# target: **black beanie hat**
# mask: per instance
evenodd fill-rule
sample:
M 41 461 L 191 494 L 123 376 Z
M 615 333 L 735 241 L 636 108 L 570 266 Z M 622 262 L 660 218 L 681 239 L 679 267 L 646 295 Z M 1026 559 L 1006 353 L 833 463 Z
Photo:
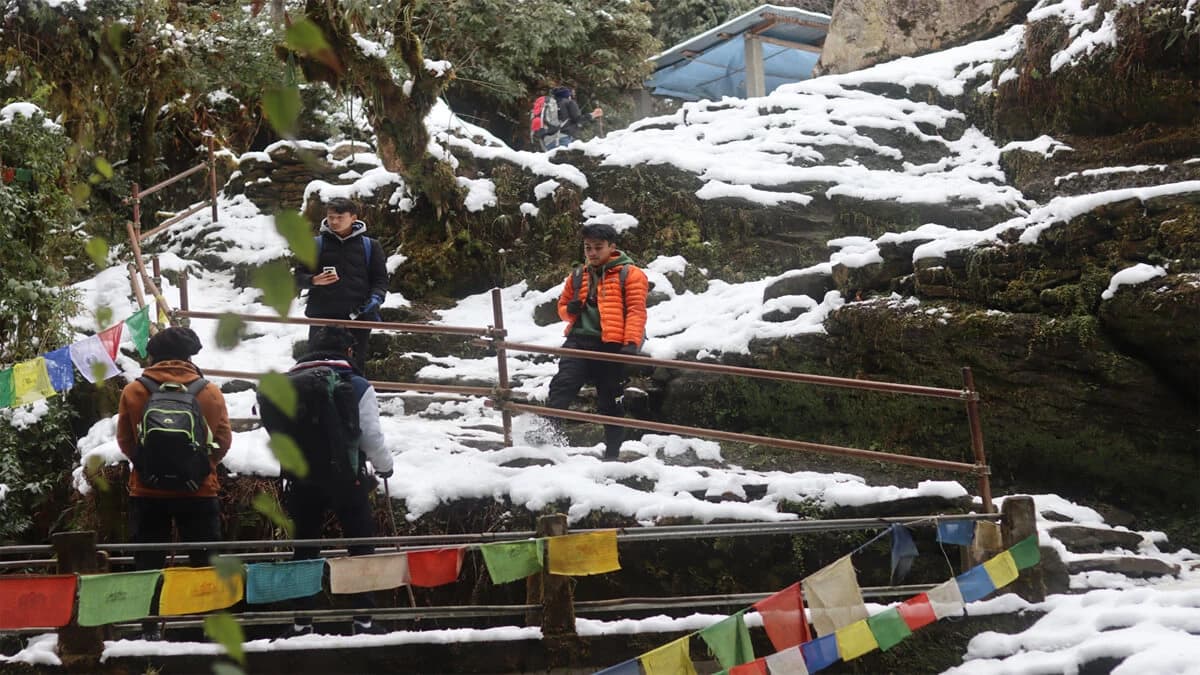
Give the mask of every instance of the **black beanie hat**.
M 169 360 L 187 360 L 193 355 L 199 352 L 202 346 L 199 338 L 193 330 L 183 327 L 170 327 L 160 331 L 149 339 L 146 348 L 149 355 L 155 362 Z

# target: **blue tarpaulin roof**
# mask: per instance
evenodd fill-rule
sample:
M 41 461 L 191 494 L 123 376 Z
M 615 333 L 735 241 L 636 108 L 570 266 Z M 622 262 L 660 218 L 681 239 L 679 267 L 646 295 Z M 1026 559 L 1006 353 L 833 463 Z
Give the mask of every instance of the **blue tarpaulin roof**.
M 671 48 L 652 58 L 656 70 L 645 84 L 653 94 L 689 100 L 718 99 L 723 96 L 746 97 L 745 34 L 749 31 L 766 39 L 762 41 L 765 93 L 769 93 L 781 84 L 808 79 L 820 54 L 785 46 L 778 43 L 797 43 L 818 47 L 823 43 L 830 19 L 828 15 L 787 7 L 763 5 L 755 9 Z

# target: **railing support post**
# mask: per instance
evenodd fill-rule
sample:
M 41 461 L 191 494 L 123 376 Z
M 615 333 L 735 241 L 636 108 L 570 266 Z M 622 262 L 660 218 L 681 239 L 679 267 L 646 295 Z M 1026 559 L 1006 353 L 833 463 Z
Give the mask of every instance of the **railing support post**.
M 188 274 L 186 268 L 181 271 L 179 278 L 180 309 L 184 311 L 189 311 Z
M 972 449 L 977 468 L 978 488 L 984 511 L 988 513 L 995 513 L 990 484 L 990 470 L 988 466 L 984 446 L 978 404 L 978 393 L 975 387 L 972 371 L 970 367 L 963 367 L 962 371 Z
M 526 622 L 530 625 L 540 623 L 548 667 L 562 666 L 571 662 L 579 641 L 575 626 L 575 616 L 573 602 L 573 581 L 570 577 L 550 574 L 544 567 L 541 572 L 528 578 L 526 604 L 541 604 L 541 610 L 527 613 Z M 535 534 L 538 538 L 565 535 L 569 532 L 565 513 L 539 517 Z
M 502 297 L 500 288 L 493 288 L 491 292 L 494 320 L 493 325 L 494 331 L 493 338 L 494 342 L 502 344 L 506 335 L 502 307 Z M 510 386 L 507 363 L 506 349 L 502 346 L 497 346 L 496 350 L 498 373 L 498 387 L 502 395 L 507 397 Z M 504 446 L 509 447 L 513 446 L 512 431 L 512 414 L 507 408 L 501 407 Z
M 1031 496 L 1019 495 L 1005 497 L 1001 509 L 1001 527 L 1003 546 L 1007 549 L 1030 536 L 1037 536 L 1036 520 L 1037 514 L 1034 500 Z M 1033 567 L 1022 571 L 1017 580 L 1013 582 L 1011 590 L 1029 602 L 1041 602 L 1045 600 L 1046 592 L 1045 567 L 1040 563 Z
M 217 199 L 217 180 L 214 147 L 215 135 L 209 130 L 207 147 L 208 153 L 208 168 L 211 205 L 211 221 L 215 223 L 219 222 Z
M 94 531 L 54 533 L 50 538 L 56 553 L 58 569 L 60 574 L 97 573 L 107 571 L 107 567 L 96 548 L 97 536 Z M 111 629 L 106 627 L 82 627 L 77 624 L 77 618 L 73 615 L 72 622 L 58 631 L 58 649 L 65 666 L 72 671 L 71 664 L 97 666 L 103 650 L 103 640 Z

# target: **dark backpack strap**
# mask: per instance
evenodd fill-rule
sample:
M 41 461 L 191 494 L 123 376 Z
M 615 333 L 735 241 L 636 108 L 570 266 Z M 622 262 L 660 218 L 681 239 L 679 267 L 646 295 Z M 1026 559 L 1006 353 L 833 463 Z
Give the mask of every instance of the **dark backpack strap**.
M 571 281 L 573 289 L 573 295 L 572 300 L 579 300 L 583 271 L 581 265 L 576 265 L 573 270 L 571 278 Z
M 372 239 L 363 234 L 363 244 L 367 269 L 370 269 L 371 260 L 372 258 Z
M 205 378 L 201 377 L 187 385 L 187 393 L 195 397 L 207 386 L 208 382 Z
M 142 384 L 148 391 L 152 395 L 160 389 L 160 383 L 144 375 L 136 378 L 136 381 Z
M 622 310 L 624 311 L 626 304 L 626 281 L 628 276 L 629 264 L 625 264 L 621 266 L 619 274 L 619 282 L 622 301 Z

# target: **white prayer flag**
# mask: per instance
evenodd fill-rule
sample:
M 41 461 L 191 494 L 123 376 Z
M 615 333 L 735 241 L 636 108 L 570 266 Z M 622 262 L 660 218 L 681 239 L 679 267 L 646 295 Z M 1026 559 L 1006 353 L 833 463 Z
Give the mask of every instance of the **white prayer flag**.
M 93 383 L 107 379 L 121 373 L 109 353 L 108 350 L 97 335 L 93 335 L 79 342 L 72 344 L 69 349 L 71 358 L 76 368 L 88 382 Z M 102 370 L 94 369 L 97 363 Z M 102 376 L 97 380 L 98 373 Z
M 387 553 L 380 554 L 326 559 L 326 563 L 330 570 L 330 591 L 336 594 L 357 593 L 396 588 L 410 583 L 407 553 Z

